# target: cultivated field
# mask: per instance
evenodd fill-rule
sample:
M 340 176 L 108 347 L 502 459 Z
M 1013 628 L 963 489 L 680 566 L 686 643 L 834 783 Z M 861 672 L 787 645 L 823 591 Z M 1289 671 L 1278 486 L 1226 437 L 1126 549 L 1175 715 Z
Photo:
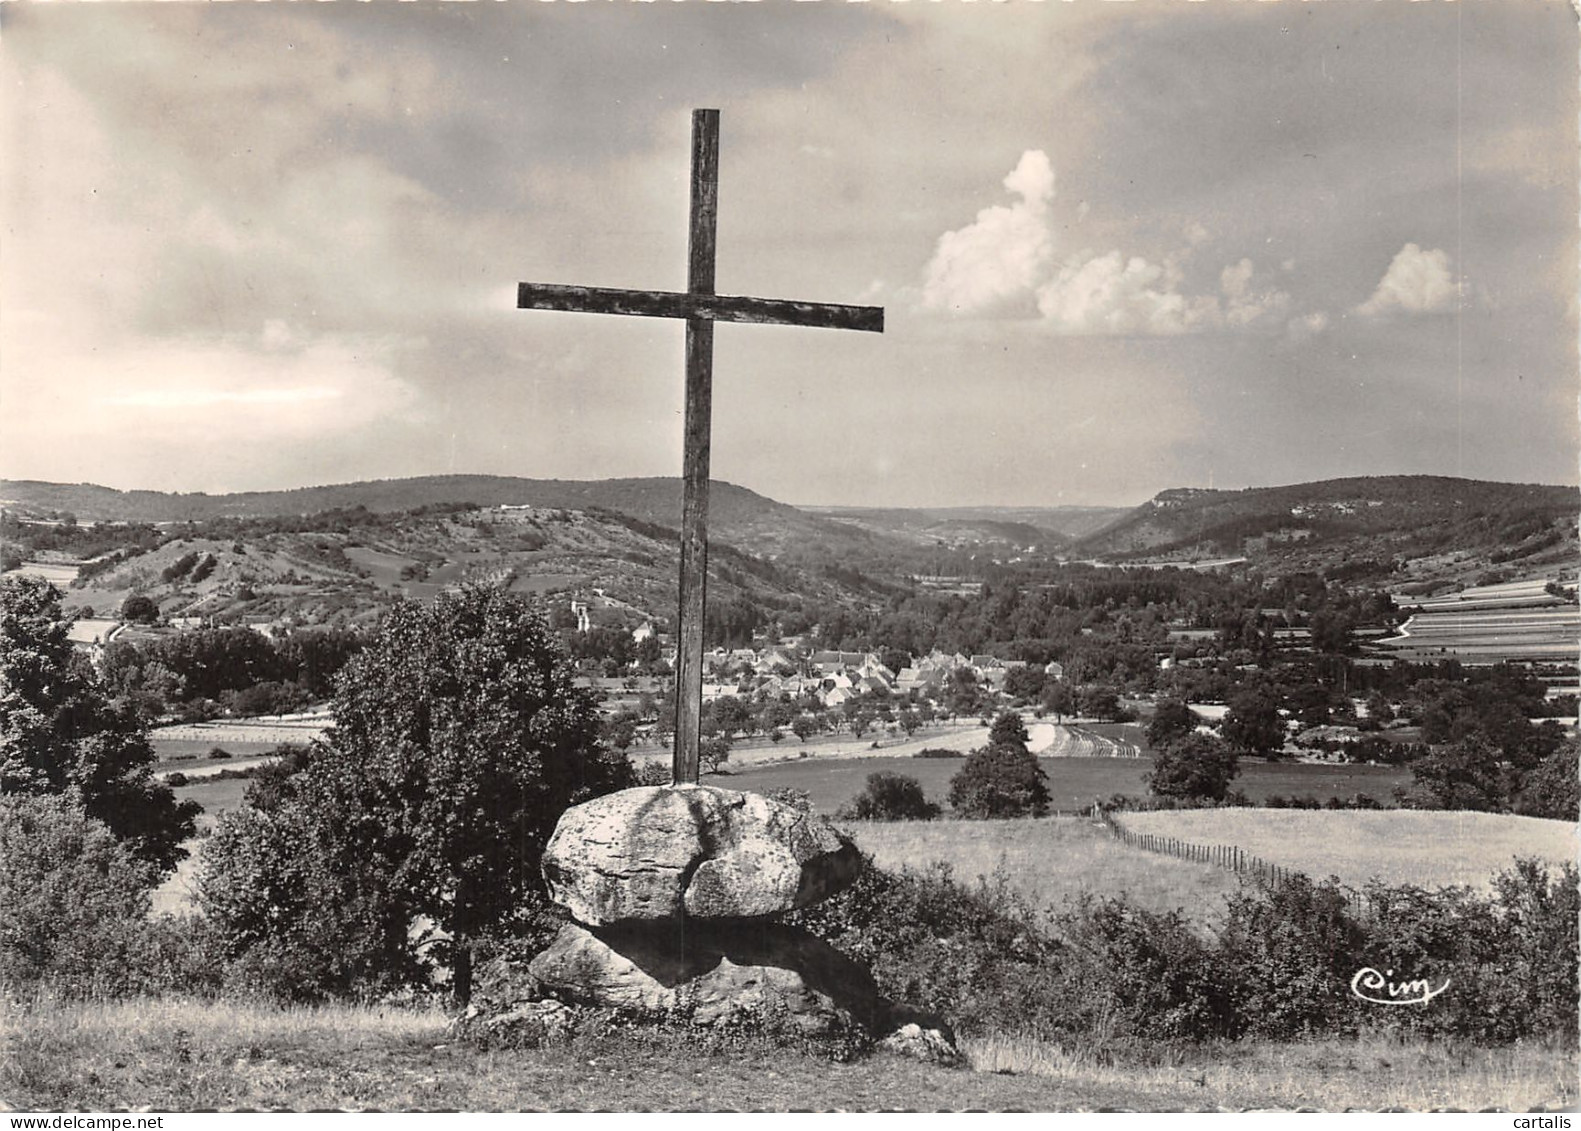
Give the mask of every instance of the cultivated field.
M 1374 877 L 1390 885 L 1411 884 L 1426 887 L 1465 885 L 1486 889 L 1495 873 L 1509 868 L 1517 856 L 1535 856 L 1555 866 L 1577 860 L 1576 827 L 1565 822 L 1500 814 L 1464 812 L 1216 809 L 1118 814 L 1116 820 L 1132 832 L 1173 837 L 1196 844 L 1234 845 L 1273 864 L 1307 873 L 1317 880 L 1333 876 L 1358 890 Z
M 1238 889 L 1238 879 L 1229 871 L 1125 846 L 1100 823 L 1086 817 L 1055 817 L 1042 820 L 839 822 L 882 869 L 893 871 L 940 862 L 949 864 L 956 879 L 967 883 L 1002 872 L 1022 897 L 1035 907 L 1052 907 L 1085 893 L 1113 896 L 1125 894 L 1136 904 L 1158 912 L 1189 908 L 1195 918 L 1210 919 L 1226 895 Z
M 290 743 L 305 744 L 321 736 L 333 720 L 327 709 L 299 714 L 170 725 L 153 729 L 148 733 L 158 751 L 165 744 L 173 742 L 206 744 L 205 749 L 219 744 L 234 753 L 233 744 L 269 744 Z M 167 745 L 164 749 L 177 749 Z
M 1437 598 L 1394 597 L 1397 606 L 1419 610 L 1401 626 L 1399 635 L 1380 641 L 1397 658 L 1418 661 L 1455 657 L 1469 662 L 1492 663 L 1505 660 L 1552 661 L 1574 660 L 1581 645 L 1581 609 L 1545 592 L 1546 579 L 1537 579 L 1474 588 Z
M 1041 746 L 1033 745 L 1032 749 L 1042 757 L 1065 758 L 1108 757 L 1137 758 L 1145 751 L 1145 728 L 1132 724 L 1071 724 L 1053 726 L 1054 736 L 1050 742 Z

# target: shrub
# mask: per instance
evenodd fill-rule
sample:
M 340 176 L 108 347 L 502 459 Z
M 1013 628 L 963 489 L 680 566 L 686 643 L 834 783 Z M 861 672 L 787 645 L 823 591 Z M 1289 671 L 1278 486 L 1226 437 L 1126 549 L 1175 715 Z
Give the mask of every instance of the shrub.
M 68 996 L 125 993 L 135 988 L 134 969 L 157 870 L 140 860 L 102 824 L 57 796 L 0 794 L 0 938 L 0 977 L 23 985 L 45 983 Z
M 1334 883 L 1317 884 L 1298 873 L 1275 890 L 1249 889 L 1230 897 L 1219 936 L 1217 963 L 1233 981 L 1237 1018 L 1231 1033 L 1281 1041 L 1313 1035 L 1353 1032 L 1359 1021 L 1359 1002 L 1348 993 L 1349 981 L 1364 965 L 1365 930 L 1347 914 L 1348 898 Z
M 167 786 L 173 789 L 186 787 L 189 784 L 187 775 L 179 771 L 176 771 L 166 774 L 164 779 Z
M 933 819 L 939 815 L 940 807 L 926 799 L 920 781 L 905 775 L 886 772 L 876 772 L 868 775 L 864 791 L 853 799 L 850 805 L 842 808 L 836 815 L 842 819 L 888 821 Z
M 311 758 L 311 748 L 280 743 L 273 752 L 275 760 L 262 763 L 245 772 L 251 781 L 244 795 L 244 804 L 260 810 L 270 811 L 297 795 L 298 775 L 305 769 Z M 233 771 L 221 771 L 223 776 Z
M 1416 887 L 1369 887 L 1372 910 L 1366 963 L 1377 970 L 1399 970 L 1401 978 L 1425 978 L 1434 989 L 1447 980 L 1450 987 L 1425 1010 L 1391 1010 L 1376 1022 L 1426 1035 L 1461 1037 L 1486 1044 L 1557 1035 L 1573 1044 L 1577 1031 L 1577 921 L 1581 906 L 1576 868 L 1568 863 L 1554 875 L 1534 860 L 1524 860 L 1495 878 L 1492 898 L 1479 896 L 1462 887 L 1428 892 Z
M 959 815 L 971 818 L 1042 816 L 1047 812 L 1050 798 L 1047 787 L 1047 778 L 1036 757 L 1023 747 L 1007 745 L 991 745 L 973 752 L 950 782 L 949 803 Z
M 672 774 L 672 765 L 660 759 L 649 759 L 635 768 L 635 784 L 641 786 L 665 786 L 671 784 Z
M 1051 917 L 1035 916 L 1000 873 L 971 887 L 956 882 L 946 864 L 888 874 L 868 863 L 851 888 L 792 918 L 871 968 L 884 995 L 939 1012 L 968 1035 L 1001 1032 L 1052 1040 L 1078 1052 L 1157 1052 L 1158 1045 L 1246 1037 L 1274 1040 L 1398 1030 L 1491 1043 L 1536 1039 L 1577 1040 L 1577 922 L 1581 898 L 1573 865 L 1554 875 L 1529 860 L 1496 879 L 1493 897 L 1476 896 L 1466 889 L 1370 888 L 1372 914 L 1352 917 L 1349 891 L 1298 875 L 1275 889 L 1247 887 L 1229 901 L 1223 926 L 1210 937 L 1179 913 L 1150 913 L 1121 898 L 1084 898 Z M 1365 967 L 1452 986 L 1426 1009 L 1373 1007 L 1352 996 L 1351 980 Z
M 219 746 L 213 746 L 205 757 L 211 760 L 228 760 L 234 756 L 229 751 Z
M 870 969 L 882 993 L 894 1000 L 943 1014 L 956 1027 L 968 1033 L 1036 1030 L 1040 1010 L 1055 996 L 1057 981 L 1056 944 L 1001 873 L 970 888 L 955 882 L 949 866 L 938 862 L 921 871 L 885 872 L 873 866 L 869 858 L 856 882 L 832 898 L 790 917 Z
M 802 813 L 811 813 L 814 809 L 809 791 L 786 786 L 773 790 L 766 794 L 769 799 L 788 806 Z
M 1056 933 L 1064 944 L 1060 959 L 1060 993 L 1047 1005 L 1052 1009 L 1046 1023 L 1058 1031 L 1099 1049 L 1128 1048 L 1160 1042 L 1200 1041 L 1233 1034 L 1236 1027 L 1233 986 L 1219 966 L 1213 947 L 1199 936 L 1181 912 L 1156 913 L 1132 906 L 1123 898 L 1095 898 L 1088 895 L 1055 918 Z
M 426 969 L 403 944 L 415 913 L 393 888 L 389 874 L 372 867 L 347 875 L 335 875 L 326 865 L 325 848 L 304 805 L 296 798 L 267 811 L 244 807 L 224 813 L 202 849 L 197 902 L 213 928 L 217 948 L 226 965 L 225 981 L 231 987 L 283 1001 L 316 1001 L 361 990 L 385 991 L 426 982 Z
M 967 755 L 963 751 L 941 748 L 924 748 L 913 755 L 912 757 L 930 759 L 964 759 Z

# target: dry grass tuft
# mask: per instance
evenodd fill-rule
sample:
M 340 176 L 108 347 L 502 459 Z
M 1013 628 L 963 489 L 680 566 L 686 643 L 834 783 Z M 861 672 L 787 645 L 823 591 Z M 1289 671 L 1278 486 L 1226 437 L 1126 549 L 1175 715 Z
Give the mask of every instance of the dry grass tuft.
M 1103 1065 L 1035 1040 L 998 1036 L 961 1042 L 975 1071 L 1024 1074 L 1095 1085 L 1133 1088 L 1143 1106 L 1187 1088 L 1225 1108 L 1303 1107 L 1329 1111 L 1394 1108 L 1480 1110 L 1490 1108 L 1517 1111 L 1574 1107 L 1578 1099 L 1576 1050 L 1553 1045 L 1532 1044 L 1498 1048 L 1400 1041 L 1382 1037 L 1283 1044 L 1251 1042 L 1188 1051 L 1156 1066 Z
M 444 1013 L 436 1009 L 364 1006 L 286 1008 L 170 997 L 107 1003 L 65 1003 L 46 999 L 0 1002 L 0 1101 L 24 1111 L 103 1110 L 528 1110 L 1088 1110 L 1100 1108 L 1169 1111 L 1256 1108 L 1527 1108 L 1569 1106 L 1577 1102 L 1575 1052 L 1534 1044 L 1492 1050 L 1380 1039 L 1279 1045 L 1247 1043 L 1176 1052 L 1161 1063 L 1108 1065 L 1034 1041 L 1001 1037 L 963 1041 L 974 1071 L 943 1069 L 887 1055 L 839 1065 L 791 1052 L 700 1053 L 662 1042 L 609 1038 L 525 1051 L 481 1051 L 452 1039 Z

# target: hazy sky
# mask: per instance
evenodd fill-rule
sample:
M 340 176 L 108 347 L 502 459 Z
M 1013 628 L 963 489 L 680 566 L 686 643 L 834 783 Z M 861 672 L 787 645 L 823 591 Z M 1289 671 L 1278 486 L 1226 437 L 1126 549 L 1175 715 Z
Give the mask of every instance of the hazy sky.
M 885 334 L 721 324 L 716 333 L 713 474 L 788 502 L 898 505 L 1135 503 L 1166 487 L 1263 485 L 1358 474 L 1424 473 L 1568 483 L 1577 479 L 1577 17 L 1563 0 L 1283 3 L 657 3 L 1 5 L 0 475 L 184 491 L 259 489 L 456 471 L 565 478 L 679 474 L 683 328 L 679 322 L 513 310 L 517 280 L 684 290 L 690 109 L 721 109 L 720 292 L 886 306 Z

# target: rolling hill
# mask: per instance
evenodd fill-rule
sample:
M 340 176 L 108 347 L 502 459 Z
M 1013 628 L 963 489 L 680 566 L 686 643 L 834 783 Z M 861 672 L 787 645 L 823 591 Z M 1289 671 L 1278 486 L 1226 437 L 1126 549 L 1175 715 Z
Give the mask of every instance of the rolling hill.
M 588 481 L 548 480 L 476 475 L 450 475 L 361 482 L 278 491 L 218 495 L 116 490 L 89 484 L 60 484 L 26 480 L 0 480 L 0 503 L 21 514 L 70 513 L 80 521 L 110 521 L 150 523 L 201 522 L 215 519 L 301 516 L 360 507 L 378 515 L 462 502 L 488 508 L 509 505 L 616 513 L 673 530 L 679 527 L 681 516 L 681 481 L 673 478 L 635 478 Z M 711 536 L 767 558 L 820 545 L 836 557 L 899 550 L 904 544 L 886 545 L 881 537 L 845 524 L 834 523 L 726 482 L 711 482 L 709 520 Z
M 903 539 L 919 546 L 943 546 L 957 548 L 972 546 L 997 547 L 1007 553 L 1023 552 L 1050 554 L 1062 549 L 1073 540 L 1092 533 L 1130 513 L 1126 508 L 1098 507 L 973 507 L 925 508 L 804 507 L 806 512 L 852 527 Z
M 1406 570 L 1419 582 L 1468 581 L 1488 573 L 1573 572 L 1578 547 L 1576 523 L 1581 494 L 1575 487 L 1499 483 L 1434 476 L 1354 477 L 1348 479 L 1238 491 L 1183 489 L 1165 491 L 1117 521 L 1072 545 L 1074 555 L 1116 562 L 1241 555 L 1278 572 L 1374 569 L 1385 573 Z
M 166 528 L 160 538 L 107 553 L 71 569 L 69 606 L 113 611 L 132 593 L 149 596 L 164 617 L 248 622 L 367 623 L 398 597 L 427 599 L 446 587 L 471 580 L 496 580 L 514 590 L 588 604 L 595 622 L 634 628 L 648 618 L 662 624 L 673 615 L 677 600 L 678 537 L 667 528 L 612 511 L 553 507 L 476 508 L 457 505 L 432 505 L 408 511 L 331 510 L 304 517 L 217 518 Z M 772 562 L 715 539 L 709 561 L 711 617 L 729 618 L 742 602 L 770 611 L 867 605 L 887 589 L 850 570 L 828 571 Z M 73 556 L 56 550 L 46 556 L 63 561 Z

